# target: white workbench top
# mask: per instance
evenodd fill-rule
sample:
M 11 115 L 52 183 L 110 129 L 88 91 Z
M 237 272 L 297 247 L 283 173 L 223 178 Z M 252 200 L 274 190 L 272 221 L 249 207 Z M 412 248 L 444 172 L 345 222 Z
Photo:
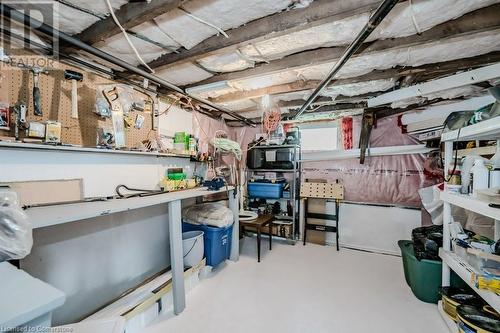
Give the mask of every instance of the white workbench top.
M 199 197 L 207 195 L 225 192 L 235 188 L 230 185 L 228 188 L 224 187 L 217 191 L 209 191 L 204 187 L 179 191 L 156 195 L 123 199 L 113 199 L 105 201 L 101 201 L 82 203 L 67 204 L 44 207 L 30 208 L 25 211 L 34 227 L 32 228 L 39 228 L 87 219 L 151 206 L 171 202 L 173 201 Z
M 7 327 L 14 328 L 52 311 L 65 303 L 65 294 L 57 289 L 42 281 L 31 276 L 23 270 L 20 270 L 6 262 L 0 263 L 0 327 Z

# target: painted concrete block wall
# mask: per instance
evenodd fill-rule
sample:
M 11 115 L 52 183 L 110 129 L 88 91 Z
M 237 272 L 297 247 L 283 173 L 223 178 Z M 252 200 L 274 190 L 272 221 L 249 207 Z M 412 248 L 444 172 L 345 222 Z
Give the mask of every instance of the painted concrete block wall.
M 397 207 L 387 207 L 363 205 L 351 204 L 342 204 L 340 211 L 340 244 L 351 247 L 366 250 L 385 253 L 396 254 L 400 254 L 400 250 L 396 241 L 403 239 L 411 239 L 411 230 L 421 225 L 421 214 L 420 210 Z M 335 243 L 335 237 L 330 234 L 327 239 L 327 243 Z
M 53 324 L 62 324 L 79 321 L 110 301 L 118 297 L 125 291 L 170 265 L 167 211 L 166 204 L 151 207 L 57 226 L 38 229 L 34 230 L 34 246 L 31 254 L 21 262 L 21 267 L 30 274 L 47 282 L 66 293 L 67 297 L 66 304 L 53 313 Z
M 54 324 L 62 324 L 72 322 L 81 318 L 119 295 L 145 278 L 165 268 L 170 265 L 168 246 L 168 220 L 166 207 L 154 206 L 154 207 L 67 224 L 35 230 L 34 235 L 35 244 L 31 254 L 21 262 L 22 268 L 34 276 L 53 285 L 66 293 L 68 297 L 65 306 L 54 313 Z M 28 180 L 83 178 L 85 197 L 114 195 L 116 185 L 125 184 L 135 187 L 148 189 L 155 188 L 166 167 L 173 166 L 192 167 L 188 159 L 97 153 L 84 153 L 24 150 L 20 149 L 1 149 L 0 182 Z
M 411 239 L 411 230 L 421 226 L 421 211 L 418 209 L 398 207 L 391 207 L 368 205 L 349 203 L 341 203 L 339 212 L 340 220 L 339 226 L 340 232 L 340 245 L 353 248 L 381 253 L 396 254 L 400 254 L 400 250 L 396 241 L 403 239 Z M 319 213 L 334 214 L 335 210 L 335 202 L 311 199 L 309 203 L 309 211 Z M 325 233 L 325 244 L 334 245 L 336 241 L 334 233 Z M 309 219 L 309 223 L 316 223 L 320 224 L 325 222 L 314 219 Z M 336 222 L 330 221 L 326 221 L 326 224 L 334 226 Z M 303 229 L 303 217 L 301 217 L 301 232 Z

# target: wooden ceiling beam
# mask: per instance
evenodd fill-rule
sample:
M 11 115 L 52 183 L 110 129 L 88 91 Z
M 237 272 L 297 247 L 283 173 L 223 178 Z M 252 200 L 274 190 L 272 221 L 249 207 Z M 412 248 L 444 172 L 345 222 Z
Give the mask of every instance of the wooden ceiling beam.
M 474 11 L 454 20 L 443 23 L 432 28 L 418 35 L 381 40 L 365 43 L 361 49 L 352 58 L 371 53 L 394 49 L 405 49 L 409 47 L 440 41 L 445 38 L 464 36 L 464 37 L 474 33 L 493 31 L 500 28 L 500 4 L 497 4 Z M 295 69 L 302 69 L 313 66 L 334 62 L 344 53 L 345 46 L 337 46 L 335 47 L 330 47 L 296 53 L 283 58 L 266 63 L 257 64 L 255 67 L 235 72 L 222 73 L 194 84 L 189 87 L 200 86 L 216 82 L 248 79 L 288 71 Z
M 153 0 L 149 3 L 143 2 L 128 2 L 115 11 L 115 15 L 122 26 L 126 29 L 130 29 L 165 13 L 182 5 L 185 0 Z M 111 16 L 106 17 L 108 18 L 99 21 L 90 26 L 75 36 L 84 42 L 91 45 L 120 33 L 121 32 Z
M 148 65 L 153 68 L 161 68 L 169 65 L 192 61 L 217 53 L 225 52 L 238 49 L 240 47 L 261 41 L 266 39 L 283 35 L 302 30 L 328 22 L 339 20 L 375 9 L 380 4 L 380 0 L 315 0 L 307 8 L 289 10 L 270 15 L 250 22 L 240 27 L 225 31 L 230 38 L 226 38 L 217 35 L 209 38 L 189 50 L 183 49 L 176 54 L 166 54 L 151 62 Z

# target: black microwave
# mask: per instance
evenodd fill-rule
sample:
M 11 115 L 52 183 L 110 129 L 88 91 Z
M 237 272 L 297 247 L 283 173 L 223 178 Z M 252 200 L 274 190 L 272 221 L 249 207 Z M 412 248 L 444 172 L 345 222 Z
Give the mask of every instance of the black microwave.
M 277 146 L 276 148 L 272 147 L 268 147 L 264 148 L 255 147 L 247 151 L 247 167 L 251 169 L 294 169 L 295 153 L 295 147 L 281 147 Z

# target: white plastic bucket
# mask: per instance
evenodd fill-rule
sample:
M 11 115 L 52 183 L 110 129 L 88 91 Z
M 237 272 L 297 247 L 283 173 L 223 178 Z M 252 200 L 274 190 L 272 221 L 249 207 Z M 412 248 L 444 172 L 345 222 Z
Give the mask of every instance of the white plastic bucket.
M 183 242 L 183 247 L 184 267 L 192 267 L 196 265 L 203 259 L 204 251 L 204 241 L 203 237 L 204 233 L 203 231 L 190 231 L 182 234 Z

